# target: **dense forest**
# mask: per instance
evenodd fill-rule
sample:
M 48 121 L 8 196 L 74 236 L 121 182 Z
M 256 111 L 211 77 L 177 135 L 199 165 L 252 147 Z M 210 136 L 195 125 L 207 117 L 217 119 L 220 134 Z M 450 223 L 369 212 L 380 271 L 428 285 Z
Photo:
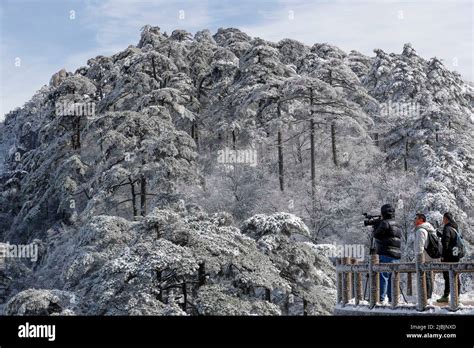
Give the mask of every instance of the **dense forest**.
M 325 42 L 309 46 L 288 38 L 276 43 L 250 37 L 236 28 L 219 29 L 213 36 L 207 29 L 193 34 L 182 30 L 162 33 L 159 27 L 144 26 L 138 43 L 110 57 L 96 56 L 74 72 L 60 71 L 23 106 L 9 113 L 0 125 L 0 243 L 35 244 L 40 252 L 38 262 L 7 262 L 9 289 L 5 296 L 4 314 L 231 315 L 331 314 L 335 301 L 335 268 L 325 253 L 333 244 L 368 243 L 370 229 L 364 228 L 362 212 L 379 214 L 382 203 L 392 203 L 403 230 L 403 258 L 412 260 L 413 214 L 423 212 L 435 227 L 447 210 L 453 213 L 468 244 L 474 244 L 473 85 L 445 67 L 439 58 L 421 58 L 409 43 L 397 54 L 375 49 L 373 58 L 352 50 L 349 54 Z

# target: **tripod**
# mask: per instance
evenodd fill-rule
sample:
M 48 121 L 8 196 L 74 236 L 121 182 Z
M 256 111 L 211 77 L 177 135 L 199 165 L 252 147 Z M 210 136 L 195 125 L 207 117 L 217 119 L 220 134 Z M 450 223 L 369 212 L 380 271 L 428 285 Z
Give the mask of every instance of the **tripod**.
M 374 239 L 372 235 L 370 244 L 371 244 L 369 252 L 370 255 L 374 255 L 376 252 L 374 245 Z M 366 276 L 366 280 L 364 290 L 363 300 L 369 300 L 367 299 L 366 299 L 367 287 L 369 275 L 367 272 Z M 406 304 L 408 302 L 403 291 L 401 284 L 399 284 L 399 289 Z
M 366 281 L 364 290 L 364 294 L 363 299 L 367 301 L 368 299 L 366 298 L 367 286 L 368 282 L 369 274 L 366 274 Z M 408 302 L 403 291 L 401 284 L 399 284 L 399 288 L 405 303 L 409 303 Z

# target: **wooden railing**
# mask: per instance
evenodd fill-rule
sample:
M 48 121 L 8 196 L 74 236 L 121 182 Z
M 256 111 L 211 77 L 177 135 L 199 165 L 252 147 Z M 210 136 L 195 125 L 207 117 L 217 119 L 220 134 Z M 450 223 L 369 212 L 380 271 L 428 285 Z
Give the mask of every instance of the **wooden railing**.
M 384 272 L 389 272 L 392 274 L 391 281 L 391 307 L 395 308 L 399 305 L 400 285 L 400 273 L 407 273 L 407 295 L 412 297 L 412 275 L 415 274 L 416 278 L 417 299 L 416 308 L 419 311 L 424 311 L 427 306 L 427 293 L 426 276 L 431 277 L 431 284 L 434 285 L 434 273 L 449 272 L 450 286 L 450 294 L 449 309 L 453 311 L 457 310 L 459 306 L 458 285 L 458 281 L 459 273 L 466 272 L 474 272 L 474 262 L 465 263 L 431 262 L 425 262 L 423 254 L 419 254 L 416 258 L 416 262 L 408 263 L 399 262 L 395 263 L 379 263 L 379 255 L 370 255 L 369 262 L 359 263 L 356 259 L 350 258 L 337 258 L 336 263 L 337 289 L 337 304 L 344 306 L 353 298 L 358 306 L 363 297 L 362 290 L 362 285 L 363 281 L 362 274 L 368 274 L 367 284 L 369 289 L 369 308 L 374 308 L 379 298 L 380 287 L 379 280 L 379 273 Z

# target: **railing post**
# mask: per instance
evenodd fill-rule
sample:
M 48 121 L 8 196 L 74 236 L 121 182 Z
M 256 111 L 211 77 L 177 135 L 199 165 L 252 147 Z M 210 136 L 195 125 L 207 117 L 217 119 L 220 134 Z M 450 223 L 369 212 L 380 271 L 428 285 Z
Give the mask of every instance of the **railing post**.
M 435 283 L 435 275 L 434 271 L 429 271 L 427 275 L 428 276 L 430 277 L 431 291 L 431 298 L 433 295 Z M 428 292 L 427 295 L 428 297 Z
M 352 277 L 352 272 L 346 272 L 346 282 L 347 290 L 346 288 L 347 294 L 347 298 L 348 302 L 351 298 L 352 300 L 352 288 L 353 284 Z M 348 257 L 345 257 L 345 264 L 348 265 L 352 265 L 352 258 Z
M 380 296 L 379 291 L 379 280 L 378 273 L 373 271 L 373 266 L 379 263 L 379 256 L 377 255 L 370 255 L 369 264 L 369 277 L 370 291 L 369 304 L 370 308 L 376 307 L 375 306 Z
M 458 286 L 458 275 L 454 270 L 450 270 L 449 272 L 450 290 L 450 310 L 455 311 L 457 310 L 459 305 Z
M 425 272 L 422 271 L 421 266 L 424 262 L 424 257 L 423 253 L 421 253 L 416 255 L 416 264 L 417 286 L 417 311 L 424 311 L 427 305 L 427 296 L 426 281 Z
M 354 291 L 355 305 L 359 305 L 359 303 L 362 298 L 362 277 L 360 272 L 354 272 L 353 277 L 353 285 Z M 357 265 L 359 263 L 357 259 L 353 259 L 352 264 Z
M 352 271 L 350 273 L 350 278 L 351 282 L 350 287 L 350 296 L 351 300 L 353 297 L 355 300 L 355 282 L 354 284 L 355 278 L 355 273 L 356 272 Z M 355 260 L 354 258 L 350 258 L 350 264 L 353 265 L 355 264 Z
M 434 271 L 431 271 L 429 272 L 431 283 L 434 284 L 435 276 Z
M 398 305 L 400 293 L 400 273 L 396 271 L 392 272 L 391 282 L 392 292 L 391 290 L 392 296 L 392 301 L 391 305 L 393 309 L 394 308 Z
M 342 272 L 342 288 L 341 286 L 342 294 L 342 305 L 344 306 L 348 303 L 349 299 L 349 287 L 350 285 L 348 279 L 348 272 L 344 272 L 346 271 Z M 348 263 L 346 263 L 348 258 L 344 258 L 346 257 L 342 258 L 342 265 L 346 265 Z
M 336 279 L 337 285 L 336 290 L 337 288 L 337 304 L 341 303 L 342 299 L 342 275 L 340 271 L 339 270 L 336 270 Z M 340 258 L 336 258 L 336 268 L 337 269 L 337 266 L 341 265 L 342 263 Z
M 409 271 L 407 274 L 407 296 L 412 296 L 413 294 L 412 275 L 411 271 L 410 273 Z

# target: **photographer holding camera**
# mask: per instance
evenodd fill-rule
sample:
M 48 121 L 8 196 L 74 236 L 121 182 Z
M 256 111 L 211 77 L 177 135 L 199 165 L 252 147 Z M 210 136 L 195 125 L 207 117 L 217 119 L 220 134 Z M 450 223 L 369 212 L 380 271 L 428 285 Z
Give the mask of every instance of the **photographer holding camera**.
M 401 258 L 401 236 L 402 234 L 400 225 L 394 220 L 395 214 L 395 209 L 390 204 L 386 204 L 381 207 L 382 220 L 375 227 L 373 235 L 375 243 L 375 251 L 378 256 L 381 263 L 391 263 L 395 262 Z M 391 272 L 380 272 L 380 302 L 383 303 L 386 295 L 388 296 L 388 300 L 391 301 Z

